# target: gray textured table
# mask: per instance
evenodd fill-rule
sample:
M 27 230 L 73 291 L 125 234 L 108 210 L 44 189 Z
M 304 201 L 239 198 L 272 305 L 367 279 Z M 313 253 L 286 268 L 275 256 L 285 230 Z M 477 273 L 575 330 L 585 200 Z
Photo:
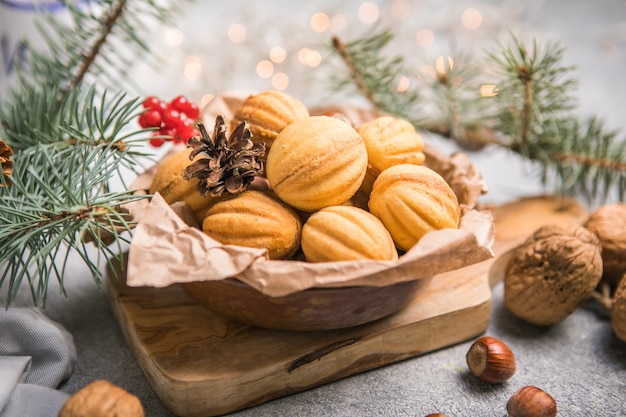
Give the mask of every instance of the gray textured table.
M 608 317 L 590 301 L 561 324 L 544 329 L 529 325 L 515 318 L 502 305 L 502 284 L 493 289 L 492 320 L 486 333 L 504 339 L 516 354 L 518 366 L 517 374 L 508 382 L 499 386 L 489 386 L 470 376 L 465 365 L 465 357 L 470 341 L 354 376 L 233 414 L 240 416 L 421 416 L 436 411 L 455 416 L 504 416 L 506 400 L 519 387 L 530 384 L 540 386 L 553 395 L 558 403 L 560 416 L 626 416 L 626 343 L 620 342 L 612 333 Z M 626 63 L 626 4 L 621 0 L 596 1 L 528 2 L 535 5 L 515 30 L 530 24 L 538 33 L 561 40 L 567 46 L 566 61 L 578 66 L 577 75 L 581 82 L 579 92 L 581 112 L 600 115 L 612 126 L 625 131 Z M 80 263 L 76 262 L 66 275 L 68 299 L 59 295 L 54 284 L 50 289 L 46 314 L 67 328 L 73 335 L 79 359 L 71 377 L 59 389 L 71 394 L 96 379 L 105 379 L 137 395 L 144 405 L 148 417 L 163 417 L 171 415 L 159 402 L 133 357 L 108 304 L 106 294 L 100 292 Z M 486 177 L 491 188 L 489 197 L 496 202 L 510 201 L 519 196 L 541 191 L 528 177 L 523 164 L 504 152 L 492 152 L 472 157 Z M 21 293 L 20 302 L 28 304 L 28 293 Z M 489 1 L 490 7 L 497 9 L 499 2 Z M 193 21 L 193 9 L 188 18 Z M 196 8 L 208 7 L 199 3 Z

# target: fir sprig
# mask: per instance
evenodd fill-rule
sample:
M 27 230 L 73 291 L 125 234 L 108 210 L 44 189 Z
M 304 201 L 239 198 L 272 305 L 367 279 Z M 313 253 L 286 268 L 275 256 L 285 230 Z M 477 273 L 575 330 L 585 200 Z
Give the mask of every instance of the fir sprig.
M 17 153 L 13 161 L 12 185 L 3 183 L 0 204 L 0 252 L 5 268 L 0 278 L 0 287 L 7 281 L 9 288 L 7 303 L 12 301 L 23 280 L 27 279 L 34 302 L 45 306 L 47 284 L 51 278 L 57 278 L 63 291 L 63 277 L 70 249 L 78 253 L 96 279 L 99 280 L 99 266 L 89 249 L 85 233 L 97 238 L 105 234 L 113 236 L 118 246 L 125 240 L 123 232 L 132 228 L 132 222 L 119 207 L 141 198 L 128 191 L 120 192 L 107 191 L 105 185 L 114 176 L 117 165 L 111 159 L 111 144 L 90 145 L 85 143 L 61 148 L 59 144 L 41 144 L 26 152 Z M 115 256 L 117 251 L 100 241 L 98 247 L 108 261 Z
M 404 57 L 398 56 L 389 58 L 384 56 L 382 52 L 393 38 L 392 31 L 385 31 L 367 38 L 359 39 L 345 44 L 338 36 L 332 38 L 333 48 L 342 58 L 348 68 L 350 78 L 340 77 L 332 77 L 339 89 L 345 90 L 356 86 L 357 90 L 361 94 L 378 109 L 407 118 L 411 118 L 411 110 L 419 99 L 419 94 L 414 90 L 398 94 L 394 89 L 398 84 L 401 77 L 407 77 L 410 73 L 404 68 Z
M 348 69 L 347 75 L 333 79 L 335 89 L 344 92 L 352 86 L 377 109 L 407 119 L 419 129 L 439 134 L 454 140 L 464 147 L 474 149 L 489 145 L 505 147 L 540 165 L 542 185 L 553 183 L 555 194 L 581 197 L 591 204 L 602 203 L 613 194 L 623 201 L 626 194 L 626 140 L 618 131 L 608 131 L 598 117 L 582 119 L 577 114 L 573 93 L 576 87 L 572 66 L 562 64 L 564 48 L 555 43 L 549 43 L 544 47 L 535 40 L 530 50 L 513 35 L 511 42 L 499 44 L 497 49 L 488 54 L 488 62 L 469 63 L 470 60 L 458 60 L 452 65 L 441 65 L 433 75 L 431 83 L 411 83 L 411 89 L 398 92 L 396 79 L 402 74 L 411 74 L 402 56 L 387 57 L 382 50 L 392 41 L 392 32 L 385 31 L 369 37 L 345 43 L 334 37 L 333 47 Z M 484 97 L 478 93 L 482 85 L 495 85 L 493 97 Z M 486 68 L 496 70 L 486 75 Z M 472 76 L 482 71 L 483 77 Z
M 49 280 L 56 278 L 64 294 L 63 276 L 72 252 L 82 259 L 99 286 L 101 277 L 100 264 L 103 259 L 107 263 L 120 254 L 133 224 L 124 206 L 146 195 L 133 195 L 124 179 L 124 170 L 137 170 L 137 156 L 145 156 L 138 146 L 150 136 L 141 128 L 132 129 L 131 124 L 142 111 L 141 100 L 120 91 L 120 80 L 137 59 L 149 50 L 146 41 L 150 19 L 167 22 L 181 3 L 173 1 L 104 0 L 77 4 L 65 1 L 70 19 L 66 23 L 44 14 L 39 26 L 48 47 L 45 51 L 29 50 L 27 65 L 19 67 L 19 82 L 9 92 L 7 102 L 0 105 L 0 135 L 16 153 L 11 157 L 12 173 L 0 189 L 0 287 L 8 286 L 7 306 L 11 303 L 24 281 L 28 283 L 34 304 L 45 305 Z M 120 179 L 124 190 L 117 192 L 111 190 L 111 182 Z

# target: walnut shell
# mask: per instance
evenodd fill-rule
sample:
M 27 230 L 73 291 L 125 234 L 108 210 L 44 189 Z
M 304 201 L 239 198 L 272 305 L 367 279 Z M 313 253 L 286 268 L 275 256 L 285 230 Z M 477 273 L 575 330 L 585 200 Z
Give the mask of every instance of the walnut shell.
M 615 291 L 612 299 L 611 316 L 611 325 L 613 330 L 619 339 L 626 342 L 626 279 L 621 279 Z
M 197 220 L 200 221 L 204 218 L 207 208 L 220 199 L 210 196 L 202 196 L 197 190 L 198 178 L 193 178 L 187 181 L 183 176 L 186 167 L 192 162 L 188 157 L 192 149 L 188 148 L 177 152 L 163 160 L 157 167 L 149 190 L 150 194 L 160 193 L 167 203 L 171 205 L 177 202 L 185 202 L 193 212 Z
M 325 116 L 313 116 L 294 122 L 282 131 L 277 137 L 267 156 L 266 175 L 271 187 L 280 199 L 295 208 L 306 211 L 315 211 L 325 207 L 342 204 L 351 198 L 360 186 L 367 168 L 367 152 L 364 142 L 355 129 L 339 119 Z
M 393 240 L 381 221 L 373 215 L 357 207 L 343 205 L 324 208 L 312 214 L 303 226 L 301 242 L 302 249 L 307 261 L 312 262 L 329 262 L 365 259 L 388 260 L 396 260 L 398 256 Z
M 285 259 L 291 257 L 299 249 L 302 225 L 300 219 L 294 211 L 279 200 L 263 192 L 254 190 L 248 190 L 236 196 L 218 202 L 208 209 L 207 213 L 202 223 L 202 230 L 208 235 L 221 243 L 256 248 L 266 248 L 270 259 Z
M 578 308 L 583 302 L 589 298 L 602 276 L 602 265 L 600 241 L 595 234 L 581 226 L 572 224 L 550 225 L 539 228 L 521 245 L 513 251 L 506 267 L 504 278 L 504 300 L 507 307 L 514 315 L 536 325 L 546 326 L 562 321 Z
M 140 401 L 136 396 L 117 386 L 105 380 L 96 380 L 83 388 L 71 396 L 66 402 L 59 412 L 58 417 L 115 417 L 119 416 L 132 417 L 144 417 L 144 411 Z
M 616 204 L 604 205 L 600 207 L 590 215 L 585 224 L 586 228 L 594 233 L 599 237 L 602 247 L 603 273 L 603 279 L 610 284 L 615 285 L 620 281 L 622 277 L 626 272 L 626 203 L 618 203 Z
M 433 170 L 425 166 L 409 164 L 399 164 L 382 171 L 374 183 L 372 192 L 368 203 L 370 212 L 380 219 L 392 236 L 397 247 L 402 250 L 407 251 L 421 239 L 426 233 L 447 228 L 458 228 L 460 217 L 460 206 L 456 196 L 444 178 Z
M 306 106 L 299 100 L 285 93 L 279 91 L 269 90 L 255 95 L 248 96 L 235 111 L 230 121 L 230 131 L 232 132 L 241 122 L 246 121 L 252 134 L 251 139 L 256 142 L 264 142 L 266 147 L 266 157 L 277 135 L 286 127 L 295 121 L 309 116 L 309 112 Z
M 392 166 L 400 164 L 413 164 L 422 165 L 426 157 L 423 152 L 424 144 L 422 137 L 417 132 L 411 123 L 403 119 L 391 116 L 381 116 L 362 124 L 357 130 L 365 142 L 368 154 L 368 171 L 362 186 L 366 194 L 370 194 L 374 179 L 384 170 Z

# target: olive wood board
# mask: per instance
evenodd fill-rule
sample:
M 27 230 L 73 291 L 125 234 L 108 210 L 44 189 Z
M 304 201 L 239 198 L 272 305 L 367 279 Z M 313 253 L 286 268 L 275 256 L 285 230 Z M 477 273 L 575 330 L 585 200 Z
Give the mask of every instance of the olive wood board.
M 491 313 L 491 289 L 497 282 L 490 282 L 489 271 L 495 260 L 520 243 L 540 226 L 550 223 L 573 222 L 581 223 L 587 216 L 586 211 L 574 201 L 554 199 L 548 196 L 529 198 L 498 206 L 483 208 L 493 211 L 496 232 L 493 259 L 433 277 L 423 291 L 419 292 L 408 306 L 397 313 L 374 322 L 346 329 L 308 332 L 269 330 L 238 323 L 213 313 L 195 302 L 178 284 L 166 288 L 126 287 L 121 273 L 117 279 L 109 272 L 106 282 L 112 309 L 135 357 L 160 401 L 175 414 L 182 417 L 217 416 L 253 406 L 362 372 L 469 340 L 486 331 Z

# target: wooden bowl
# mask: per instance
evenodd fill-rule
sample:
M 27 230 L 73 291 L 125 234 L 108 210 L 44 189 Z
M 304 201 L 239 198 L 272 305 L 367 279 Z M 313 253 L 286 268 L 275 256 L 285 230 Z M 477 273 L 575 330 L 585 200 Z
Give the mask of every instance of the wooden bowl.
M 270 297 L 235 279 L 230 279 L 215 281 L 201 281 L 181 284 L 187 293 L 197 302 L 212 311 L 233 320 L 258 327 L 273 329 L 307 331 L 341 329 L 371 322 L 398 312 L 409 304 L 419 290 L 424 288 L 430 278 L 423 278 L 402 282 L 384 287 L 371 287 L 367 286 L 332 288 L 314 288 L 281 297 Z

